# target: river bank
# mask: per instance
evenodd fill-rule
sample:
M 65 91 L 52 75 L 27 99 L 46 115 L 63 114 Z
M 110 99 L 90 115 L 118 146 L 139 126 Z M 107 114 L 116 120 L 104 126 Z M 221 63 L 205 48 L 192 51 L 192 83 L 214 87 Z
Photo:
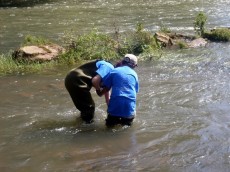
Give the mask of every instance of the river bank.
M 67 33 L 63 38 L 65 48 L 56 45 L 51 41 L 45 38 L 32 36 L 28 35 L 25 39 L 20 49 L 10 53 L 0 55 L 0 74 L 3 75 L 11 74 L 30 73 L 42 70 L 48 70 L 53 67 L 60 65 L 70 65 L 82 63 L 83 60 L 104 59 L 109 61 L 113 61 L 120 58 L 127 53 L 131 53 L 139 56 L 140 61 L 148 59 L 155 60 L 161 58 L 161 55 L 166 48 L 171 50 L 185 48 L 195 48 L 206 45 L 208 40 L 211 41 L 230 41 L 230 30 L 226 28 L 215 29 L 210 31 L 203 31 L 203 35 L 191 36 L 176 33 L 172 33 L 169 29 L 163 28 L 154 34 L 146 30 L 142 24 L 137 24 L 135 31 L 129 31 L 121 33 L 117 31 L 113 34 L 108 34 L 100 33 L 95 29 L 86 34 L 80 35 L 76 33 Z M 198 25 L 198 31 L 201 31 L 201 27 Z M 56 50 L 53 48 L 56 47 Z

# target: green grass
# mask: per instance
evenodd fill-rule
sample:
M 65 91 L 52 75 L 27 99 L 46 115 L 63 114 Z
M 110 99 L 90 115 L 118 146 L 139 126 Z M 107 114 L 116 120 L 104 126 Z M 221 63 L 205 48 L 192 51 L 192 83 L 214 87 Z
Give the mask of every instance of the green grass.
M 12 58 L 13 52 L 9 52 L 8 54 L 4 54 L 0 55 L 0 75 L 12 74 L 29 73 L 37 72 L 43 70 L 51 68 L 57 65 L 72 65 L 80 63 L 84 61 L 96 59 L 113 60 L 119 59 L 125 55 L 125 54 L 130 53 L 137 55 L 148 56 L 152 54 L 156 57 L 161 48 L 158 44 L 153 34 L 145 30 L 142 24 L 137 24 L 135 31 L 129 31 L 121 33 L 117 31 L 111 34 L 100 33 L 97 29 L 93 29 L 90 33 L 80 34 L 72 32 L 65 33 L 65 34 L 61 41 L 66 50 L 67 51 L 59 56 L 58 60 L 43 63 L 23 61 L 18 61 Z M 27 35 L 24 40 L 21 46 L 34 45 L 38 46 L 48 44 L 52 44 L 52 42 L 42 37 Z
M 2 75 L 7 74 L 14 73 L 18 70 L 18 66 L 17 64 L 12 58 L 10 54 L 1 54 L 0 57 L 0 74 Z
M 205 13 L 201 12 L 199 12 L 195 19 L 194 24 L 194 29 L 195 31 L 199 36 L 203 37 L 203 36 L 205 32 L 205 25 L 207 21 L 207 17 Z
M 37 46 L 42 45 L 51 44 L 53 43 L 49 40 L 45 38 L 40 36 L 26 35 L 22 44 L 22 46 L 37 45 Z
M 204 37 L 212 41 L 216 41 L 225 42 L 230 41 L 230 29 L 226 28 L 220 28 L 216 29 L 210 32 L 206 32 L 204 35 Z
M 82 60 L 102 59 L 109 60 L 117 57 L 116 48 L 115 44 L 116 44 L 115 40 L 114 40 L 108 35 L 100 33 L 95 30 L 93 30 L 89 33 L 81 35 L 77 35 L 76 33 L 70 33 L 66 34 L 64 38 L 67 49 L 66 53 L 62 55 L 60 61 L 67 61 L 71 63 L 75 61 Z
M 11 53 L 7 54 L 1 54 L 0 57 L 0 76 L 11 74 L 18 74 L 29 73 L 33 73 L 41 71 L 48 70 L 53 67 L 57 65 L 57 62 L 53 61 L 52 62 L 40 63 L 34 63 L 18 62 L 13 59 L 11 55 Z
M 99 59 L 111 60 L 120 59 L 124 54 L 131 53 L 136 55 L 145 54 L 157 54 L 160 49 L 160 47 L 157 42 L 153 34 L 147 31 L 145 31 L 143 25 L 137 24 L 136 31 L 128 31 L 121 33 L 118 30 L 111 34 L 107 34 L 101 33 L 98 30 L 94 29 L 89 33 L 81 35 L 76 33 L 72 32 L 65 33 L 63 39 L 63 43 L 67 49 L 66 53 L 61 55 L 58 61 L 61 63 L 72 64 L 76 63 L 76 61 Z
M 76 32 L 68 32 L 60 39 L 62 46 L 66 49 L 65 53 L 61 54 L 57 60 L 48 62 L 41 63 L 37 62 L 19 61 L 13 59 L 12 52 L 5 54 L 0 54 L 0 75 L 15 74 L 26 73 L 30 73 L 42 71 L 49 70 L 58 65 L 70 65 L 70 66 L 79 64 L 84 61 L 96 59 L 113 60 L 119 59 L 128 53 L 132 53 L 142 58 L 140 59 L 148 59 L 150 58 L 156 60 L 160 58 L 163 50 L 161 46 L 157 41 L 153 33 L 145 29 L 142 24 L 138 23 L 135 30 L 123 32 L 119 32 L 119 30 L 115 28 L 114 33 L 108 34 L 99 32 L 97 29 L 93 29 L 90 33 L 80 34 Z M 230 29 L 216 29 L 210 32 L 204 32 L 205 28 L 204 27 L 207 18 L 203 13 L 199 13 L 198 17 L 196 18 L 195 27 L 197 31 L 199 31 L 200 35 L 214 41 L 230 41 Z M 39 46 L 41 45 L 54 44 L 50 40 L 40 37 L 29 35 L 25 37 L 25 38 L 21 46 L 31 45 L 35 45 Z M 186 44 L 182 42 L 178 42 L 179 48 L 186 48 Z M 171 31 L 165 27 L 162 27 L 161 30 L 167 33 Z
M 181 49 L 187 48 L 188 47 L 186 43 L 181 41 L 177 43 L 178 47 Z

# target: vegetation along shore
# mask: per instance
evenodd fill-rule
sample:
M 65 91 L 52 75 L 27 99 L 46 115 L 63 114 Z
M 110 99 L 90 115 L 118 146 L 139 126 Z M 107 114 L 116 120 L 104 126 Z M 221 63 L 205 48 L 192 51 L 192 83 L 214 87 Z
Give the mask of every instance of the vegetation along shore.
M 24 41 L 19 49 L 9 52 L 6 54 L 0 54 L 0 75 L 16 74 L 37 72 L 38 71 L 51 69 L 56 66 L 61 65 L 72 65 L 80 63 L 83 61 L 88 60 L 97 59 L 114 60 L 118 59 L 125 54 L 130 53 L 137 55 L 144 60 L 148 58 L 155 60 L 161 57 L 161 55 L 165 48 L 175 49 L 176 48 L 192 48 L 206 45 L 207 41 L 221 41 L 225 42 L 230 41 L 230 28 L 217 28 L 209 30 L 205 28 L 207 17 L 202 11 L 196 17 L 194 23 L 194 28 L 195 34 L 192 36 L 183 35 L 176 33 L 172 33 L 169 29 L 162 27 L 159 31 L 154 34 L 146 30 L 142 24 L 138 23 L 134 31 L 119 32 L 119 29 L 115 27 L 113 34 L 108 34 L 100 33 L 97 29 L 93 29 L 90 33 L 80 35 L 74 32 L 65 33 L 61 41 L 62 42 L 62 46 L 56 44 L 51 41 L 41 37 L 27 35 L 24 40 Z

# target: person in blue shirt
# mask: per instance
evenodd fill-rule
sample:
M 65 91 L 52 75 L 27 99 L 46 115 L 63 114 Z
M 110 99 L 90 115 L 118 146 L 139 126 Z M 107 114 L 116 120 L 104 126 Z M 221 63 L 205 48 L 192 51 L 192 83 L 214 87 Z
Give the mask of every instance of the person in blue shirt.
M 110 127 L 118 124 L 131 126 L 132 122 L 135 117 L 136 109 L 136 95 L 139 90 L 139 83 L 137 74 L 134 70 L 134 69 L 137 65 L 137 58 L 135 55 L 131 54 L 126 54 L 125 56 L 116 66 L 103 80 L 103 84 L 105 88 L 109 90 L 112 89 L 111 94 L 108 106 L 108 110 L 107 111 L 108 115 L 106 121 L 106 126 Z
M 109 99 L 109 94 L 108 90 L 101 90 L 101 85 L 104 79 L 113 68 L 114 70 L 114 66 L 110 63 L 103 60 L 94 60 L 96 61 L 91 61 L 71 70 L 67 75 L 65 79 L 65 86 L 71 97 L 73 102 L 76 107 L 80 112 L 80 116 L 85 123 L 90 123 L 93 121 L 95 109 L 95 103 L 90 92 L 91 88 L 93 87 L 95 88 L 98 95 L 99 96 L 105 95 L 106 102 L 108 103 Z

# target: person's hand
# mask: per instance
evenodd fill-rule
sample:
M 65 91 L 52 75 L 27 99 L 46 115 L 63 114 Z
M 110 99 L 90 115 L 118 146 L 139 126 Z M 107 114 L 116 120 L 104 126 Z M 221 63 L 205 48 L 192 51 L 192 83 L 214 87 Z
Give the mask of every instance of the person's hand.
M 100 88 L 100 90 L 96 90 L 97 95 L 100 97 L 109 91 L 109 89 L 105 88 Z
M 97 95 L 100 97 L 103 95 L 102 90 L 101 92 L 101 88 L 100 90 L 96 90 Z

